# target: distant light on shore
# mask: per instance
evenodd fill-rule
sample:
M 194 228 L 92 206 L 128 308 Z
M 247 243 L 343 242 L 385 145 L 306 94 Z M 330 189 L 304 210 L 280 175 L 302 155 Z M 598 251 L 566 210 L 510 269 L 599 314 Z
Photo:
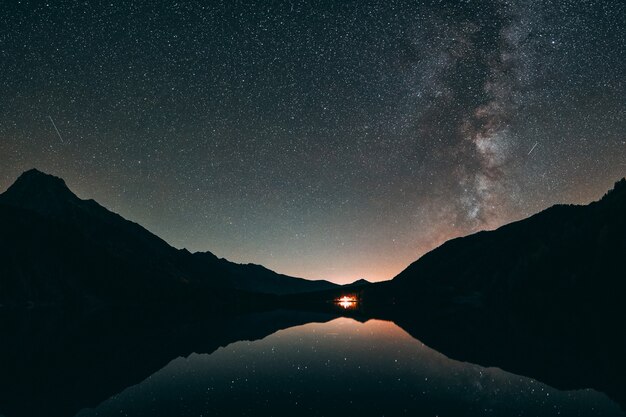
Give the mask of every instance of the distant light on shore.
M 351 309 L 356 308 L 358 301 L 358 299 L 354 296 L 343 296 L 334 301 L 336 302 L 336 303 L 345 309 Z

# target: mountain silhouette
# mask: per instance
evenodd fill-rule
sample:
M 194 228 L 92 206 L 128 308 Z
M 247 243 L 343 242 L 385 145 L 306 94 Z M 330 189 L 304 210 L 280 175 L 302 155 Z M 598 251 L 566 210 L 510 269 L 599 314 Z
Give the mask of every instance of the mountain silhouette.
M 0 197 L 0 282 L 0 305 L 16 305 L 85 304 L 90 305 L 114 302 L 128 302 L 139 303 L 148 301 L 181 300 L 189 301 L 194 299 L 217 308 L 245 300 L 259 299 L 248 293 L 284 294 L 333 288 L 337 285 L 326 281 L 313 281 L 281 275 L 257 265 L 240 265 L 219 258 L 209 252 L 193 254 L 186 250 L 173 248 L 163 240 L 140 226 L 108 210 L 92 200 L 82 200 L 72 193 L 63 180 L 33 169 L 22 174 Z
M 494 231 L 486 231 L 451 240 L 417 260 L 392 280 L 389 287 L 395 296 L 435 300 L 445 303 L 449 308 L 465 310 L 478 309 L 500 310 L 522 315 L 525 319 L 534 316 L 544 322 L 547 312 L 552 316 L 563 313 L 570 316 L 572 311 L 585 311 L 585 316 L 596 311 L 587 311 L 591 305 L 598 304 L 602 311 L 620 300 L 625 286 L 623 256 L 626 252 L 626 179 L 622 179 L 600 200 L 585 206 L 573 205 L 557 205 L 526 219 L 506 225 Z

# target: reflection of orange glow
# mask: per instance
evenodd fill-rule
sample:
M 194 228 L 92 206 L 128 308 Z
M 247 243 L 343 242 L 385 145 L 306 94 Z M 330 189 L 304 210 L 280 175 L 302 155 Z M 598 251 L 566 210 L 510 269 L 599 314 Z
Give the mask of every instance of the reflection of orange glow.
M 356 306 L 358 301 L 356 297 L 352 296 L 343 296 L 336 300 L 336 303 L 345 309 L 349 309 L 356 308 Z

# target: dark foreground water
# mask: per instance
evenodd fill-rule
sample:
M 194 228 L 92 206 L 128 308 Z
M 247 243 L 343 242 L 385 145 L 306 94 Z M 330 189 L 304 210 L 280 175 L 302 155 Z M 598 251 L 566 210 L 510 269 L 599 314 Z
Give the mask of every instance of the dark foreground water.
M 340 318 L 324 323 L 311 323 L 281 330 L 257 341 L 239 341 L 220 348 L 210 354 L 194 354 L 176 359 L 137 385 L 128 388 L 92 409 L 83 409 L 77 416 L 293 416 L 474 416 L 619 416 L 624 414 L 620 407 L 603 394 L 592 390 L 558 391 L 535 380 L 514 375 L 495 368 L 487 368 L 452 360 L 422 344 L 391 322 L 372 320 L 363 323 L 347 318 Z

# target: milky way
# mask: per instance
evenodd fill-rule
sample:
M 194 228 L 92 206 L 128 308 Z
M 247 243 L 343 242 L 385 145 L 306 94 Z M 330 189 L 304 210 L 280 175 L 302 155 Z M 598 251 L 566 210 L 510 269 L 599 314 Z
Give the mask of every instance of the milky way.
M 6 188 L 22 171 L 35 167 L 62 177 L 82 198 L 91 198 L 147 228 L 177 247 L 210 251 L 234 261 L 260 263 L 285 274 L 347 282 L 359 278 L 387 280 L 430 249 L 449 239 L 523 218 L 556 203 L 585 203 L 599 197 L 626 173 L 626 5 L 617 1 L 291 1 L 279 2 L 208 1 L 154 5 L 147 2 L 13 2 L 0 6 L 0 189 Z

